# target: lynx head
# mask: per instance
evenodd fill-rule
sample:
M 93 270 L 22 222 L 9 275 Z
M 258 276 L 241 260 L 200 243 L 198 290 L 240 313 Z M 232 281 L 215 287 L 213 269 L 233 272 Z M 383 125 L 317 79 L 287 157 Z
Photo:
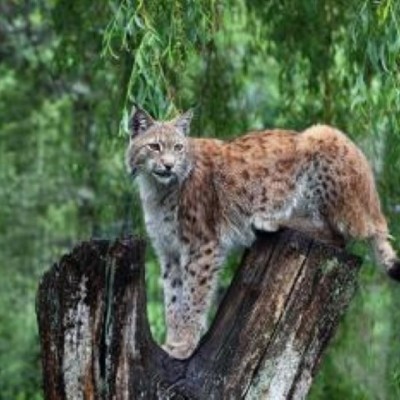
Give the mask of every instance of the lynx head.
M 126 155 L 126 164 L 129 172 L 133 177 L 137 174 L 141 174 L 152 179 L 161 184 L 166 185 L 182 182 L 187 175 L 190 169 L 190 152 L 188 136 L 190 124 L 193 114 L 191 110 L 178 117 L 171 121 L 166 122 L 162 121 L 155 121 L 147 112 L 140 108 L 136 108 L 132 115 L 130 122 L 130 140 Z

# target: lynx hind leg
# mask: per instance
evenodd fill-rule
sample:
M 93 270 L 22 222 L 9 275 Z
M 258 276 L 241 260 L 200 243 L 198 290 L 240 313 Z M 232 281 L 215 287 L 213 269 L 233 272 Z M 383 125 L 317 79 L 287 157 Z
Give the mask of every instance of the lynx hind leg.
M 202 246 L 194 252 L 186 264 L 183 269 L 183 281 L 179 320 L 177 326 L 179 331 L 175 341 L 167 341 L 164 348 L 174 357 L 180 359 L 188 358 L 193 352 L 198 344 L 202 333 L 206 326 L 208 311 L 212 299 L 217 285 L 218 272 L 223 262 L 220 250 L 215 242 L 212 242 Z
M 322 218 L 317 218 L 319 219 L 308 217 L 295 217 L 297 218 L 292 218 L 287 222 L 283 222 L 281 226 L 299 231 L 304 233 L 317 240 L 325 243 L 331 245 L 339 247 L 345 247 L 345 242 L 344 237 L 336 230 L 331 227 L 329 223 L 322 220 Z
M 268 232 L 274 232 L 278 231 L 280 227 L 279 222 L 261 213 L 258 213 L 253 216 L 252 226 L 255 230 L 259 231 Z
M 331 227 L 329 223 L 323 220 L 323 218 L 317 218 L 310 216 L 292 216 L 286 219 L 277 220 L 273 220 L 261 214 L 255 214 L 252 225 L 255 230 L 267 232 L 275 232 L 282 228 L 287 228 L 296 230 L 304 233 L 315 239 L 331 245 L 334 245 L 340 247 L 344 247 L 345 243 L 343 236 L 336 230 Z
M 369 202 L 353 200 L 348 200 L 345 207 L 335 213 L 330 219 L 331 224 L 336 228 L 338 232 L 342 233 L 344 237 L 357 239 L 370 240 L 374 252 L 375 258 L 378 264 L 384 267 L 389 276 L 396 280 L 400 281 L 400 262 L 389 240 L 389 236 L 386 220 L 380 210 L 380 204 L 376 193 L 369 193 Z

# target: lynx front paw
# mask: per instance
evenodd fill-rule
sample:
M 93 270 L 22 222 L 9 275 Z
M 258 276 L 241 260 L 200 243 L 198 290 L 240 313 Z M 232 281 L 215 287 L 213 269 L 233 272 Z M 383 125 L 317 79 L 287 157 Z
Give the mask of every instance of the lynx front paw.
M 197 346 L 190 343 L 184 342 L 180 342 L 178 343 L 166 343 L 161 347 L 172 357 L 173 357 L 177 359 L 186 359 L 190 357 L 194 351 L 196 347 Z

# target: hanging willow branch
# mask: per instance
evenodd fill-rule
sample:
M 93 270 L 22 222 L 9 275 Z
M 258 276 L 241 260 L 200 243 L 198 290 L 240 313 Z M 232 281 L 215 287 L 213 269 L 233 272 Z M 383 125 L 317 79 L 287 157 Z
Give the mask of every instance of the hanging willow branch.
M 133 3 L 127 0 L 114 3 L 114 15 L 107 27 L 104 34 L 102 55 L 118 59 L 123 52 L 132 54 L 131 72 L 127 90 L 128 95 L 126 102 L 133 98 L 156 116 L 160 117 L 175 110 L 178 102 L 176 97 L 180 94 L 179 86 L 190 59 L 214 39 L 214 34 L 220 24 L 220 17 L 219 8 L 216 1 L 212 0 L 193 1 L 186 5 L 180 2 L 147 2 L 141 1 Z

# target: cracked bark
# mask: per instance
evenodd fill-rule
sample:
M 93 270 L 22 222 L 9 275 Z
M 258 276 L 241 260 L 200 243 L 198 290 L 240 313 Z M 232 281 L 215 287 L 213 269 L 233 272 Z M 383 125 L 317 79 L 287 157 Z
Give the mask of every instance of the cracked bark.
M 246 252 L 236 275 L 221 304 L 212 325 L 191 358 L 181 361 L 170 358 L 152 339 L 147 319 L 144 277 L 144 241 L 134 239 L 84 242 L 63 258 L 44 275 L 38 290 L 37 311 L 42 352 L 44 392 L 46 399 L 298 399 L 305 397 L 310 387 L 322 354 L 354 293 L 360 260 L 339 249 L 321 244 L 299 233 L 287 230 L 273 235 L 261 235 L 251 249 Z

